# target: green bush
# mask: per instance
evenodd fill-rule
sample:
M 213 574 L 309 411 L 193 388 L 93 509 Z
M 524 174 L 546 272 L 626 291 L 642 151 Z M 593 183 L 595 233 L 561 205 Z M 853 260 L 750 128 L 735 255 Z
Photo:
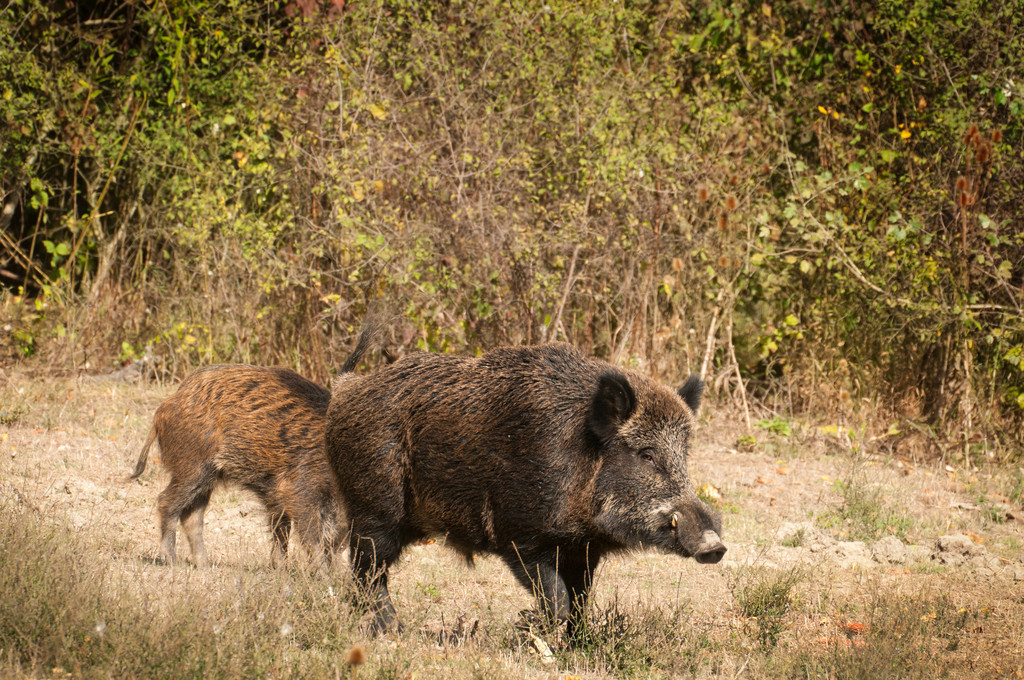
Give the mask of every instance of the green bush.
M 382 305 L 403 315 L 395 339 L 430 350 L 475 352 L 497 344 L 567 339 L 595 353 L 670 377 L 703 369 L 711 384 L 736 389 L 735 370 L 756 391 L 785 396 L 791 409 L 857 409 L 863 398 L 877 398 L 944 429 L 970 458 L 978 432 L 1018 446 L 1024 420 L 1024 318 L 1020 312 L 1024 249 L 1018 193 L 1024 170 L 1017 148 L 1022 136 L 1022 3 L 882 3 L 853 7 L 817 2 L 710 2 L 690 8 L 675 4 L 394 2 L 306 3 L 217 0 L 68 4 L 14 0 L 0 18 L 0 117 L 8 130 L 0 164 L 3 197 L 4 309 L 14 321 L 3 343 L 11 355 L 115 360 L 125 344 L 142 353 L 148 344 L 165 370 L 175 374 L 215 360 L 284 363 L 324 379 L 335 366 L 369 306 Z

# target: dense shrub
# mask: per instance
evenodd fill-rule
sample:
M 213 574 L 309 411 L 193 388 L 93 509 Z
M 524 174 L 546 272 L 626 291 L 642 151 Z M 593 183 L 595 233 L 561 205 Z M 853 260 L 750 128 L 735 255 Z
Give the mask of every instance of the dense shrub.
M 791 408 L 854 408 L 870 397 L 955 435 L 967 456 L 981 433 L 1020 438 L 1024 400 L 1023 241 L 1020 200 L 1022 123 L 1024 3 L 879 3 L 849 7 L 820 2 L 588 3 L 255 2 L 244 0 L 61 3 L 13 0 L 0 19 L 0 117 L 6 130 L 0 164 L 7 352 L 103 363 L 151 352 L 170 373 L 208 362 L 231 360 L 285 363 L 322 379 L 330 372 L 369 305 L 382 304 L 403 317 L 395 340 L 433 350 L 474 351 L 500 343 L 568 339 L 594 352 L 675 379 L 685 371 L 704 370 L 714 389 L 783 395 Z

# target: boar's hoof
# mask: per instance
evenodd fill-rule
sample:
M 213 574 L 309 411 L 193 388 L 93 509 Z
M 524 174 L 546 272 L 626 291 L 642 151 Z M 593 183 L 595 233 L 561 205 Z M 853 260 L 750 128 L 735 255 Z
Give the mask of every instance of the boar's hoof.
M 699 563 L 704 564 L 714 564 L 720 562 L 727 550 L 716 532 L 709 530 L 704 532 L 700 545 L 697 551 L 694 555 L 694 559 Z
M 385 636 L 392 634 L 402 635 L 405 631 L 404 625 L 396 619 L 383 619 L 375 615 L 374 618 L 366 625 L 366 631 L 371 637 L 375 638 Z

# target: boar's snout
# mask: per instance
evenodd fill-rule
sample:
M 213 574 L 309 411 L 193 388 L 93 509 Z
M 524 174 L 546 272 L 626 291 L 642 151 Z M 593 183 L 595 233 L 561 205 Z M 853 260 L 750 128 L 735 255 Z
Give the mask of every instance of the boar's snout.
M 719 562 L 723 557 L 727 549 L 716 532 L 712 530 L 706 530 L 703 534 L 697 551 L 694 555 L 694 559 L 699 563 L 704 564 L 714 564 Z
M 700 564 L 714 564 L 720 562 L 727 550 L 721 538 L 721 515 L 697 498 L 677 506 L 671 517 L 671 524 L 676 533 L 676 538 L 679 551 L 682 555 L 693 558 Z

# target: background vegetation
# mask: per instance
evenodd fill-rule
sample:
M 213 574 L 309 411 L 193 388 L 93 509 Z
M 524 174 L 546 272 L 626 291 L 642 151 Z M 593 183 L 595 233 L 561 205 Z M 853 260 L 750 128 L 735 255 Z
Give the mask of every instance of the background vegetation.
M 436 351 L 476 352 L 498 344 L 565 339 L 615 361 L 631 362 L 669 380 L 701 370 L 716 392 L 746 409 L 757 402 L 794 411 L 873 412 L 948 445 L 947 456 L 1018 455 L 1024 426 L 1024 230 L 1020 194 L 1024 181 L 1024 3 L 940 2 L 631 2 L 415 1 L 96 0 L 3 0 L 0 10 L 0 341 L 4 357 L 96 371 L 145 356 L 163 374 L 181 375 L 200 363 L 235 361 L 286 364 L 322 380 L 337 366 L 368 308 L 379 305 L 400 315 L 393 342 Z

